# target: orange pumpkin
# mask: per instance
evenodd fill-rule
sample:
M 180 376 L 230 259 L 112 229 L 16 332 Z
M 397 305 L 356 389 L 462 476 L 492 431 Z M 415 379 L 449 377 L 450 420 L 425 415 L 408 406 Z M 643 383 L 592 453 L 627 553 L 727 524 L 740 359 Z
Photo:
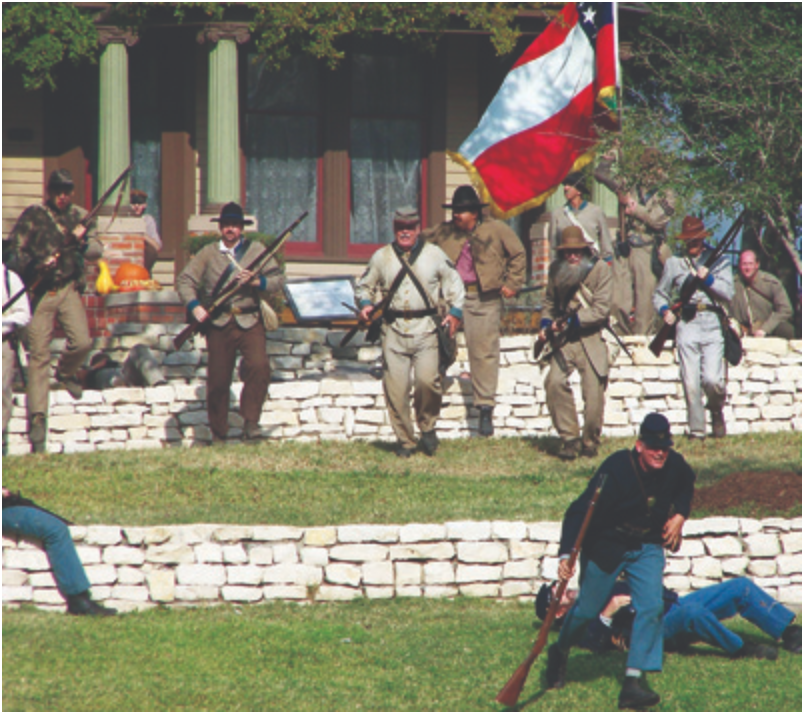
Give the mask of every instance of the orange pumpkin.
M 131 263 L 122 263 L 119 267 L 115 275 L 114 283 L 121 286 L 125 283 L 131 283 L 135 281 L 145 281 L 150 280 L 150 275 L 148 271 L 144 266 Z

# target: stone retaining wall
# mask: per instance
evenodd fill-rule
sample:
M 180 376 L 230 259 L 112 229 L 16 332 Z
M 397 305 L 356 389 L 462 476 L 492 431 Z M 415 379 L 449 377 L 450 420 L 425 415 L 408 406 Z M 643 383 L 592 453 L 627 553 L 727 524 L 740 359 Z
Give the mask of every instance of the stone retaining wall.
M 63 391 L 51 391 L 49 452 L 153 448 L 210 442 L 211 437 L 205 407 L 206 350 L 202 337 L 174 352 L 171 341 L 181 325 L 115 325 L 115 336 L 96 340 L 95 349 L 105 349 L 121 362 L 134 344 L 147 343 L 164 365 L 168 386 L 87 391 L 78 402 Z M 270 334 L 267 345 L 274 373 L 261 421 L 266 438 L 305 440 L 332 439 L 395 440 L 387 416 L 381 382 L 380 347 L 362 344 L 360 334 L 347 349 L 337 348 L 344 332 L 315 328 L 282 328 Z M 729 371 L 729 400 L 724 412 L 729 434 L 765 431 L 802 431 L 802 341 L 746 338 L 744 362 Z M 662 411 L 671 421 L 677 434 L 685 431 L 687 416 L 674 350 L 667 350 L 657 359 L 647 350 L 645 338 L 627 338 L 635 363 L 622 353 L 610 372 L 603 436 L 632 436 L 646 412 Z M 543 381 L 545 371 L 532 361 L 533 336 L 502 337 L 501 367 L 495 418 L 496 436 L 554 436 L 546 405 Z M 458 361 L 450 370 L 437 433 L 445 439 L 475 435 L 479 412 L 473 407 L 470 380 L 459 377 L 469 367 L 461 334 Z M 8 450 L 11 454 L 29 453 L 23 394 L 17 393 L 9 429 Z M 239 436 L 241 424 L 235 405 L 243 384 L 235 382 L 232 389 L 231 437 Z M 572 376 L 577 403 L 582 405 L 577 374 Z M 63 339 L 53 342 L 56 353 L 64 346 Z
M 533 598 L 542 583 L 556 578 L 560 523 L 489 521 L 396 525 L 351 525 L 318 527 L 193 525 L 156 527 L 72 526 L 71 531 L 90 581 L 93 597 L 123 611 L 164 605 L 175 606 L 275 601 L 316 602 L 403 597 L 439 597 Z M 730 517 L 690 520 L 685 526 L 685 540 L 679 552 L 667 558 L 665 585 L 683 593 L 744 574 L 790 608 L 802 611 L 802 518 L 756 520 Z M 63 600 L 57 591 L 45 555 L 36 544 L 3 537 L 3 604 L 32 603 L 40 608 L 64 610 Z

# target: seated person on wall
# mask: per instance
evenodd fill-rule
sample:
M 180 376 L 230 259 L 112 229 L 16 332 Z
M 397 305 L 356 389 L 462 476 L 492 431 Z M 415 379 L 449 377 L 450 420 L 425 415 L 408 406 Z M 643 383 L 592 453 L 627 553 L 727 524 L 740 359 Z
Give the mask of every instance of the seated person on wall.
M 663 633 L 665 649 L 669 651 L 683 651 L 692 644 L 700 641 L 722 649 L 735 658 L 748 657 L 773 660 L 777 658 L 777 647 L 747 642 L 724 625 L 723 621 L 738 615 L 750 622 L 793 654 L 802 654 L 802 626 L 794 625 L 795 614 L 747 578 L 740 577 L 703 588 L 681 597 L 673 590 L 663 587 L 664 614 Z M 598 653 L 614 649 L 629 651 L 634 614 L 629 582 L 625 579 L 616 583 L 611 596 L 598 618 L 589 624 L 585 635 L 579 646 Z M 556 591 L 556 582 L 542 586 L 538 594 L 535 607 L 537 616 L 543 621 Z M 555 624 L 558 628 L 576 598 L 577 590 L 565 590 Z
M 67 613 L 75 615 L 106 616 L 116 614 L 116 610 L 102 606 L 91 599 L 89 591 L 90 585 L 82 564 L 78 556 L 66 523 L 63 519 L 40 507 L 32 501 L 3 488 L 3 505 L 2 528 L 4 537 L 34 538 L 42 541 L 58 590 L 67 602 Z
M 144 266 L 150 274 L 155 263 L 162 248 L 162 241 L 160 237 L 158 227 L 153 216 L 146 214 L 148 197 L 147 193 L 141 190 L 133 189 L 130 196 L 130 201 L 131 207 L 135 215 L 143 218 L 146 227 L 145 244 Z
M 760 269 L 760 263 L 755 252 L 751 250 L 745 250 L 740 255 L 737 275 L 734 282 L 734 296 L 731 303 L 731 315 L 741 325 L 744 335 L 759 337 L 779 337 L 787 339 L 794 339 L 793 311 L 789 298 L 780 280 L 775 276 Z

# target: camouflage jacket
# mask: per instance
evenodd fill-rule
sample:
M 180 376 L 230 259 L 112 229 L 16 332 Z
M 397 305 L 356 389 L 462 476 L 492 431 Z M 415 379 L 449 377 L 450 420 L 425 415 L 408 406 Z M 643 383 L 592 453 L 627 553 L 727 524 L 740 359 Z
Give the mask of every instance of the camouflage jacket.
M 39 291 L 59 289 L 74 281 L 78 290 L 85 288 L 84 266 L 85 255 L 90 247 L 92 258 L 99 257 L 102 252 L 102 244 L 88 233 L 85 239 L 65 248 L 67 236 L 81 221 L 86 214 L 85 210 L 72 204 L 65 211 L 60 211 L 50 202 L 29 206 L 21 215 L 5 243 L 9 254 L 4 259 L 9 268 L 21 275 L 26 285 L 30 285 L 43 262 L 56 253 L 60 253 L 56 268 L 49 272 Z

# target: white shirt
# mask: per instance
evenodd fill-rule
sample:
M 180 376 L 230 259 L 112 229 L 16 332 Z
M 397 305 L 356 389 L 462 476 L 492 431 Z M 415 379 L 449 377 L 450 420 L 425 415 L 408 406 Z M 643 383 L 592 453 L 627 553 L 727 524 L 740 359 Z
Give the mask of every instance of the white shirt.
M 3 313 L 2 322 L 2 330 L 4 336 L 29 323 L 31 317 L 29 300 L 27 294 L 23 294 L 8 310 Z M 7 269 L 4 264 L 3 269 L 2 292 L 2 297 L 3 305 L 11 297 L 24 287 L 23 283 L 16 273 Z M 5 289 L 8 281 L 9 290 Z

